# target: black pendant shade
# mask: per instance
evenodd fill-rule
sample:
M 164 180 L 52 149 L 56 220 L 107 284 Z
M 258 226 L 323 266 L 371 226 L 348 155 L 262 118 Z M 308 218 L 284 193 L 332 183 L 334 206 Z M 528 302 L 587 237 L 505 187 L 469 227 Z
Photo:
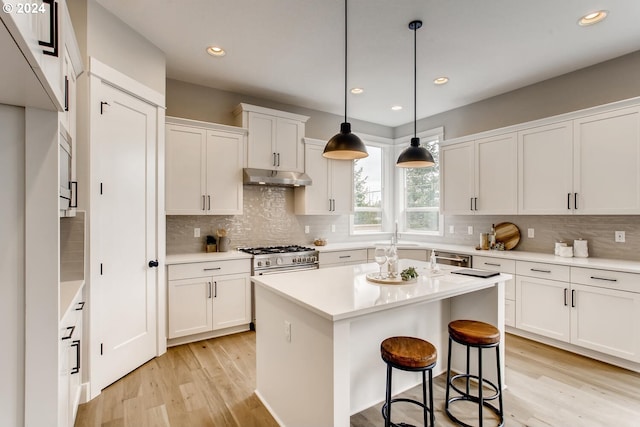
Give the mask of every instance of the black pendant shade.
M 345 47 L 344 51 L 345 55 L 344 61 L 345 69 L 345 74 L 344 78 L 345 84 L 345 98 L 344 102 L 345 112 L 345 118 L 340 128 L 340 132 L 332 137 L 327 143 L 322 154 L 325 158 L 340 160 L 353 160 L 367 157 L 368 155 L 365 145 L 356 134 L 351 133 L 351 125 L 347 120 L 347 29 L 347 0 L 345 0 Z
M 416 20 L 409 23 L 409 29 L 414 30 L 414 136 L 411 140 L 410 146 L 401 153 L 396 164 L 397 167 L 412 168 L 421 168 L 433 166 L 435 163 L 433 157 L 429 151 L 420 145 L 420 140 L 417 136 L 416 126 L 417 118 L 417 51 L 416 32 L 422 25 L 422 21 Z
M 359 137 L 351 132 L 351 125 L 347 121 L 341 124 L 340 133 L 336 134 L 329 140 L 324 149 L 323 156 L 326 158 L 341 160 L 350 160 L 364 158 L 368 156 L 365 144 L 361 141 Z

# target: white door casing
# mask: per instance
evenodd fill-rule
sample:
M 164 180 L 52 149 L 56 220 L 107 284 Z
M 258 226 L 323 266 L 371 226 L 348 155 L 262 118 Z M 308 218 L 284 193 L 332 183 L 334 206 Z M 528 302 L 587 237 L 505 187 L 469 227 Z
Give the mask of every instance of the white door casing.
M 157 334 L 157 297 L 158 269 L 149 267 L 148 261 L 158 259 L 157 232 L 157 196 L 156 181 L 158 129 L 157 124 L 157 107 L 101 81 L 93 81 L 91 101 L 99 105 L 92 105 L 91 162 L 93 188 L 91 212 L 93 224 L 91 237 L 93 251 L 91 255 L 96 271 L 92 271 L 91 291 L 94 295 L 92 307 L 96 310 L 92 351 L 100 351 L 100 355 L 95 358 L 97 366 L 92 368 L 92 388 L 94 393 L 156 356 Z

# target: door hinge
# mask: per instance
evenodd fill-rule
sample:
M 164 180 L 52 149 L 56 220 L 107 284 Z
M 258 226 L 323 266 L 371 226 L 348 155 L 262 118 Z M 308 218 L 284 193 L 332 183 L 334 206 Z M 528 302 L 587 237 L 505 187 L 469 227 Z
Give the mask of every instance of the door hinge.
M 103 355 L 103 343 L 101 343 L 100 346 L 100 355 Z

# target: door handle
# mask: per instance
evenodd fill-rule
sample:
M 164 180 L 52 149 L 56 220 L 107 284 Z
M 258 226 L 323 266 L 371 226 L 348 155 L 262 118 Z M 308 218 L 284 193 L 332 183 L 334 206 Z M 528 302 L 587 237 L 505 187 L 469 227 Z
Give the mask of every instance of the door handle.
M 566 288 L 564 288 L 564 306 L 567 306 L 568 304 L 567 299 L 568 289 Z
M 80 347 L 80 340 L 74 340 L 71 345 L 71 347 L 75 347 L 76 349 L 76 366 L 71 369 L 70 374 L 76 374 L 80 372 L 80 356 L 81 352 Z
M 69 186 L 69 187 L 71 191 L 70 203 L 69 207 L 72 208 L 77 208 L 78 206 L 78 190 L 77 192 L 78 186 L 78 182 L 76 181 L 70 181 Z
M 205 211 L 206 209 L 206 204 L 205 195 L 202 195 L 202 210 Z
M 159 264 L 157 260 L 150 260 L 148 264 L 150 268 L 154 268 L 159 266 Z
M 212 284 L 211 282 L 207 282 L 208 288 L 208 297 L 206 298 L 211 299 L 212 297 Z
M 473 199 L 474 198 L 470 197 L 470 210 L 473 211 Z
M 59 38 L 58 15 L 58 3 L 53 0 L 43 0 L 44 4 L 50 4 L 50 21 L 49 33 L 50 41 L 44 41 L 38 40 L 38 45 L 46 47 L 53 48 L 53 51 L 43 50 L 43 54 L 58 57 L 59 47 Z
M 569 210 L 571 209 L 570 204 L 571 193 L 568 193 L 567 196 L 567 209 Z
M 280 164 L 280 153 L 277 153 L 277 165 L 279 168 Z
M 575 289 L 572 289 L 571 294 L 571 307 L 574 308 L 576 307 L 575 302 Z
M 578 195 L 578 193 L 574 193 L 574 209 L 578 209 L 577 199 Z
M 214 298 L 217 298 L 217 281 L 214 281 Z
M 474 210 L 476 211 L 478 210 L 477 206 L 477 202 L 478 198 L 476 196 L 474 199 Z
M 273 154 L 273 161 L 272 163 L 275 168 L 276 164 L 276 154 L 275 152 L 271 153 Z
M 208 200 L 208 209 L 206 210 L 211 210 L 211 196 L 209 195 L 207 196 Z

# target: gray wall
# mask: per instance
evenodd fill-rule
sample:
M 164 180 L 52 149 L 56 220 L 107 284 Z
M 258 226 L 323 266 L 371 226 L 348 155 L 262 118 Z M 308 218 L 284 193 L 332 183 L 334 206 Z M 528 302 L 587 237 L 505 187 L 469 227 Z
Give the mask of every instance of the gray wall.
M 445 139 L 449 139 L 574 111 L 621 100 L 640 96 L 640 50 L 627 55 L 532 85 L 469 105 L 426 118 L 418 121 L 418 131 L 444 126 Z M 412 123 L 395 128 L 394 134 L 396 138 L 413 133 Z
M 344 117 L 318 111 L 275 102 L 268 100 L 201 86 L 172 79 L 167 79 L 167 115 L 229 125 L 236 125 L 232 112 L 240 102 L 305 115 L 310 117 L 306 124 L 306 136 L 308 137 L 327 140 L 338 132 Z M 367 122 L 349 119 L 355 132 L 391 138 L 394 131 L 388 127 Z

